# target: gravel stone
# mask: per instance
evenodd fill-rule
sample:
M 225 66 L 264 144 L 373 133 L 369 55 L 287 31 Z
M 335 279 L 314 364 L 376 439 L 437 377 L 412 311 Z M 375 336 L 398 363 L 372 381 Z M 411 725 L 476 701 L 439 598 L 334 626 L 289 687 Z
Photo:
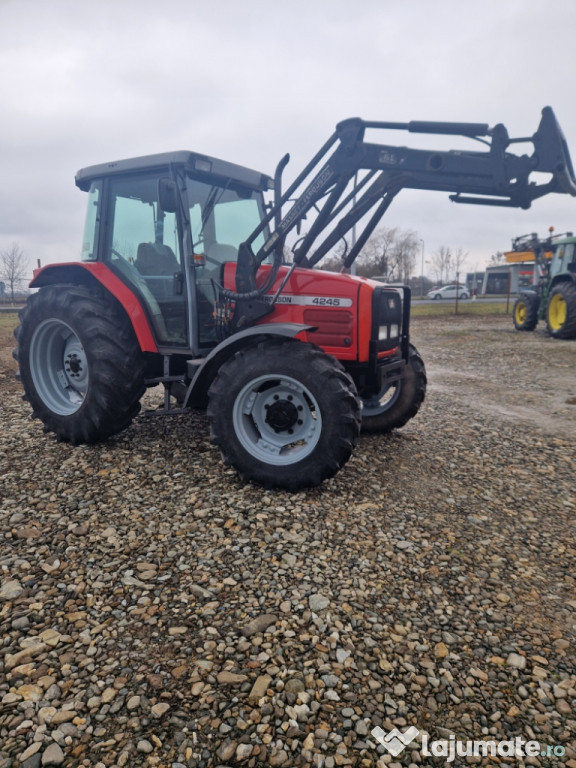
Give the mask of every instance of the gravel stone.
M 330 604 L 329 598 L 321 594 L 314 594 L 309 597 L 309 605 L 311 610 L 315 612 L 319 612 L 327 608 Z
M 516 653 L 510 653 L 507 658 L 506 663 L 509 666 L 522 670 L 525 670 L 527 662 L 526 657 Z
M 39 741 L 32 744 L 19 756 L 19 760 L 24 763 L 30 757 L 36 754 L 42 748 L 42 743 Z
M 262 675 L 257 678 L 251 690 L 248 698 L 252 701 L 258 701 L 266 695 L 267 690 L 270 685 L 272 681 L 272 676 L 265 674 L 267 675 Z
M 150 754 L 154 749 L 153 745 L 146 739 L 140 739 L 137 744 L 137 751 L 144 754 Z
M 258 633 L 263 633 L 266 629 L 277 621 L 277 616 L 273 614 L 265 614 L 255 618 L 241 629 L 243 635 L 250 637 Z
M 41 756 L 38 752 L 25 760 L 21 763 L 19 768 L 39 768 L 41 765 Z M 4 768 L 9 768 L 10 763 L 6 762 L 0 764 Z
M 46 748 L 42 754 L 41 761 L 42 766 L 49 766 L 60 765 L 64 762 L 65 756 L 63 751 L 59 744 L 53 743 Z
M 0 600 L 6 601 L 16 599 L 25 591 L 19 581 L 15 580 L 9 580 L 2 583 L 0 587 Z
M 151 706 L 151 711 L 152 715 L 156 718 L 160 718 L 168 712 L 171 706 L 167 703 L 159 703 Z

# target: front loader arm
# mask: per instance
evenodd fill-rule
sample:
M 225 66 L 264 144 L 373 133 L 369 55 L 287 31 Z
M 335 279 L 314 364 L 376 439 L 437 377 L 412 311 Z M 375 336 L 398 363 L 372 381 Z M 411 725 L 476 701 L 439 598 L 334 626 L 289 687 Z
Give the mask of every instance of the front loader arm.
M 336 131 L 285 192 L 276 201 L 268 216 L 241 247 L 238 266 L 238 287 L 243 294 L 257 295 L 256 274 L 258 267 L 300 223 L 312 209 L 316 209 L 316 218 L 294 251 L 295 264 L 312 267 L 335 246 L 352 228 L 361 223 L 355 244 L 344 261 L 344 267 L 350 266 L 379 222 L 396 194 L 403 188 L 445 191 L 454 202 L 529 208 L 533 200 L 552 192 L 576 195 L 576 181 L 566 141 L 552 109 L 545 106 L 537 132 L 530 137 L 512 139 L 502 124 L 490 128 L 487 124 L 470 123 L 412 122 L 404 123 L 374 122 L 353 118 L 338 124 Z M 464 136 L 481 141 L 487 148 L 483 151 L 432 151 L 364 142 L 366 129 L 377 130 L 405 130 L 411 133 L 421 133 Z M 253 242 L 273 222 L 273 233 L 255 255 L 252 250 Z M 517 143 L 532 143 L 534 150 L 531 155 L 511 153 L 510 146 Z M 549 174 L 549 178 L 541 184 L 531 180 L 533 173 Z
M 449 192 L 453 202 L 529 208 L 533 200 L 552 192 L 576 195 L 576 181 L 566 141 L 552 109 L 545 106 L 538 129 L 533 136 L 511 139 L 502 123 L 492 127 L 477 123 L 410 122 L 406 123 L 372 122 L 354 118 L 339 123 L 334 133 L 282 195 L 278 177 L 289 156 L 284 157 L 275 176 L 275 204 L 259 226 L 239 248 L 235 291 L 221 290 L 221 300 L 235 302 L 232 329 L 240 330 L 270 312 L 289 277 L 288 273 L 270 302 L 261 298 L 272 288 L 282 257 L 282 250 L 287 236 L 314 210 L 316 214 L 307 232 L 293 249 L 294 257 L 293 267 L 302 266 L 313 267 L 354 228 L 354 243 L 343 260 L 343 270 L 352 265 L 398 192 L 406 188 Z M 487 147 L 484 151 L 457 150 L 433 151 L 371 143 L 363 140 L 366 130 L 405 130 L 411 133 L 421 133 L 464 136 L 479 141 Z M 274 267 L 263 282 L 257 283 L 258 267 L 273 253 Z M 511 144 L 533 144 L 533 154 L 517 155 L 510 151 Z M 253 249 L 256 239 L 271 226 L 273 232 L 256 254 Z M 536 173 L 549 175 L 545 181 L 539 183 L 531 178 Z

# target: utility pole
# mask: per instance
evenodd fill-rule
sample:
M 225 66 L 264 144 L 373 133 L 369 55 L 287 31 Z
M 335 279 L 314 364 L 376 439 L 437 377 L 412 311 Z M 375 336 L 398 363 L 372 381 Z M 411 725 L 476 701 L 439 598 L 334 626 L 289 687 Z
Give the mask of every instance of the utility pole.
M 459 298 L 460 287 L 459 284 L 459 271 L 457 271 L 456 274 L 456 291 L 455 308 L 455 312 L 456 316 L 458 314 Z
M 422 251 L 421 278 L 421 294 L 423 298 L 424 296 L 424 262 L 425 244 L 423 239 L 420 239 L 420 240 L 422 247 Z

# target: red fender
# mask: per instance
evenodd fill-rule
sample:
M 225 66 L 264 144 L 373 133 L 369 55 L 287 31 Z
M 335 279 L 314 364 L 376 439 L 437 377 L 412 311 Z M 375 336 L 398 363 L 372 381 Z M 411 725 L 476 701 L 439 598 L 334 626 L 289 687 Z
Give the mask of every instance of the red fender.
M 120 302 L 130 320 L 142 351 L 157 353 L 158 349 L 151 330 L 149 321 L 140 301 L 128 285 L 123 282 L 110 270 L 108 266 L 100 262 L 70 262 L 72 263 L 52 264 L 34 271 L 34 277 L 30 284 L 30 288 L 40 288 L 50 285 L 79 284 L 90 285 L 95 281 L 101 285 Z

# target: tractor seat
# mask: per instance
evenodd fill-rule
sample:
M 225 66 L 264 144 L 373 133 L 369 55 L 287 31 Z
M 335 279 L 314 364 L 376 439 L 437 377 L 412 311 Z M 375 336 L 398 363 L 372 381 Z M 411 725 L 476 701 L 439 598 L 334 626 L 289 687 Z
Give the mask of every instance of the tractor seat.
M 170 247 L 159 243 L 139 243 L 137 250 L 137 254 L 135 262 L 135 266 L 142 275 L 149 276 L 171 276 L 180 271 L 180 265 L 174 253 Z

